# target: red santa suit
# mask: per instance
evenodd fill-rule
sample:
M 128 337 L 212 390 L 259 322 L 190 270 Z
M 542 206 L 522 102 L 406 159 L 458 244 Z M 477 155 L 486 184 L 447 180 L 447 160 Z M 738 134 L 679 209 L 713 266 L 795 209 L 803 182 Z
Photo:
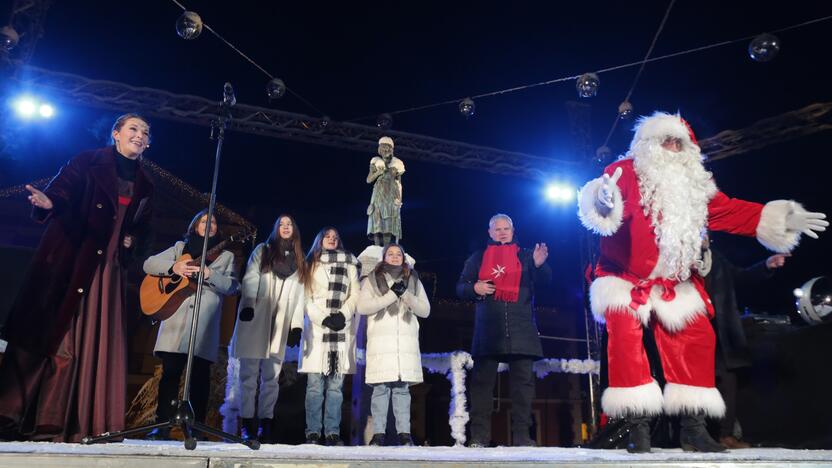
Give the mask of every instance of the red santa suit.
M 717 189 L 710 175 L 701 164 L 702 157 L 692 131 L 678 115 L 657 113 L 640 121 L 627 156 L 608 166 L 604 172 L 612 176 L 619 167 L 622 173 L 612 191 L 614 207 L 607 213 L 600 212 L 596 202 L 603 178 L 592 180 L 582 188 L 579 198 L 579 217 L 586 227 L 601 236 L 600 257 L 590 289 L 591 309 L 597 320 L 607 324 L 609 384 L 602 397 L 602 407 L 605 413 L 614 417 L 666 414 L 693 414 L 702 411 L 711 416 L 721 417 L 726 409 L 714 382 L 715 335 L 709 321 L 713 310 L 695 266 L 701 261 L 701 235 L 706 229 L 756 237 L 765 247 L 778 252 L 789 252 L 798 244 L 800 233 L 786 229 L 786 215 L 801 207 L 792 201 L 778 200 L 764 205 L 730 198 Z M 667 383 L 663 392 L 652 378 L 642 340 L 642 329 L 645 325 L 653 328 Z M 681 139 L 683 152 L 674 154 L 660 147 L 667 138 Z M 670 158 L 687 158 L 684 164 Z

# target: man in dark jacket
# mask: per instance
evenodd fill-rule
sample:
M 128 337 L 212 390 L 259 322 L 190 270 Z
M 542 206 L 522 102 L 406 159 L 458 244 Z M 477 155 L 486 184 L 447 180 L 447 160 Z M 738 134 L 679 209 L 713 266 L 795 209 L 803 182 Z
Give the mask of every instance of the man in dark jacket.
M 774 270 L 783 266 L 787 255 L 778 254 L 747 268 L 739 268 L 718 251 L 711 248 L 707 235 L 703 243 L 703 258 L 704 266 L 700 273 L 704 276 L 705 288 L 712 302 L 715 313 L 712 323 L 716 333 L 717 343 L 715 358 L 716 385 L 726 403 L 726 414 L 720 422 L 717 440 L 728 449 L 749 448 L 749 444 L 739 441 L 733 434 L 736 420 L 738 375 L 742 369 L 751 366 L 745 335 L 740 318 L 736 295 L 736 286 L 753 285 L 771 277 Z
M 533 312 L 534 287 L 551 281 L 551 268 L 545 264 L 549 251 L 545 244 L 536 244 L 534 249 L 521 249 L 514 242 L 514 230 L 511 218 L 504 214 L 497 214 L 490 219 L 488 232 L 491 239 L 486 249 L 475 253 L 466 262 L 457 285 L 457 296 L 476 301 L 475 327 L 471 353 L 474 359 L 474 364 L 470 386 L 471 430 L 471 447 L 489 446 L 491 435 L 491 411 L 494 386 L 499 362 L 508 362 L 510 369 L 510 388 L 512 403 L 512 443 L 516 446 L 530 446 L 535 445 L 529 434 L 531 423 L 531 406 L 534 393 L 533 361 L 542 357 L 542 349 Z

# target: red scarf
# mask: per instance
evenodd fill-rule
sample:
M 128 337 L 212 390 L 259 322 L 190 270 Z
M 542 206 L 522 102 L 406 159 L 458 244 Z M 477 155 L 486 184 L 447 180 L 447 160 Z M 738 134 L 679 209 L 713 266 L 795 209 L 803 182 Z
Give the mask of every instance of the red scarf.
M 489 245 L 484 252 L 478 277 L 480 281 L 492 281 L 496 288 L 494 295 L 495 300 L 507 302 L 517 302 L 518 298 L 522 267 L 518 257 L 519 247 L 514 243 L 502 245 Z

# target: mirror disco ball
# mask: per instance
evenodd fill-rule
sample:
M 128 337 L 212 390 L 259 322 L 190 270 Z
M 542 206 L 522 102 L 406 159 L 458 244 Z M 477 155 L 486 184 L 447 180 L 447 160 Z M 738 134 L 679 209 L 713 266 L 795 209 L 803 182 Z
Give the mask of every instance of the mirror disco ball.
M 815 325 L 823 323 L 832 323 L 832 278 L 823 276 L 814 278 L 805 283 L 801 288 L 795 290 L 794 293 L 797 299 L 796 303 L 799 315 L 810 325 Z

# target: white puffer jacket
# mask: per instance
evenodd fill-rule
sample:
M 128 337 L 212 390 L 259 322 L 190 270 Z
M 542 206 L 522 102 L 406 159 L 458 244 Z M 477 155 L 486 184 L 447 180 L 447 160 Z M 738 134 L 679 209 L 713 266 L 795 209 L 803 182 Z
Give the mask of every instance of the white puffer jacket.
M 419 325 L 417 317 L 426 319 L 430 312 L 430 305 L 424 287 L 415 275 L 410 280 L 414 282 L 400 298 L 389 288 L 395 281 L 386 273 L 384 277 L 388 285 L 388 291 L 382 295 L 369 276 L 362 281 L 357 308 L 359 314 L 368 316 L 367 323 L 366 366 L 365 382 L 371 384 L 401 381 L 411 383 L 419 383 L 423 381 L 423 376 L 419 343 Z

